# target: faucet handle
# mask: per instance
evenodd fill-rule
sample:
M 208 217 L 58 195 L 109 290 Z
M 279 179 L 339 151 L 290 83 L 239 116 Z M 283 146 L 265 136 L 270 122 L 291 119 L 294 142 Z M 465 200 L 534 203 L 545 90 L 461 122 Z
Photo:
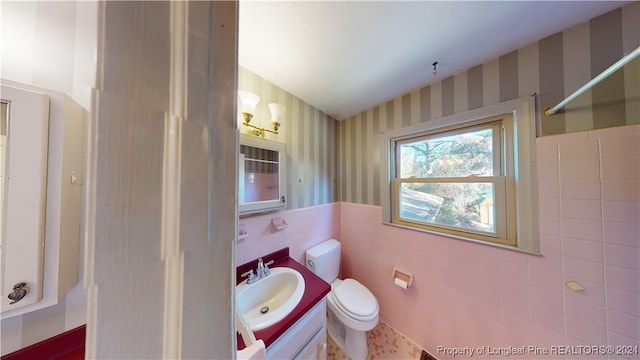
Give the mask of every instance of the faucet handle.
M 274 260 L 272 260 L 264 264 L 263 269 L 263 276 L 267 276 L 270 275 L 270 270 L 268 266 L 273 264 L 274 262 Z
M 252 269 L 248 271 L 242 274 L 241 273 L 241 278 L 247 277 L 247 284 L 250 284 L 256 281 L 256 276 L 253 271 L 253 269 Z

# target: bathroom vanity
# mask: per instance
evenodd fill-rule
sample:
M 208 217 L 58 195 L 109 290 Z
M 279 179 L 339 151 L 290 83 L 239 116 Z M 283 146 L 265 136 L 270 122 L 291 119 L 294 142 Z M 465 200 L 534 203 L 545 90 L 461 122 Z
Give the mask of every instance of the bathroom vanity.
M 305 283 L 305 291 L 299 303 L 285 318 L 271 326 L 254 332 L 256 339 L 261 339 L 265 342 L 267 359 L 319 359 L 326 358 L 326 304 L 325 297 L 331 290 L 330 285 L 307 269 L 301 264 L 289 257 L 289 249 L 285 248 L 262 257 L 264 263 L 274 261 L 270 268 L 286 267 L 296 270 L 303 276 Z M 244 281 L 241 275 L 252 269 L 256 269 L 258 261 L 257 259 L 248 263 L 238 266 L 236 270 L 237 285 Z M 242 337 L 238 334 L 238 351 L 245 347 Z

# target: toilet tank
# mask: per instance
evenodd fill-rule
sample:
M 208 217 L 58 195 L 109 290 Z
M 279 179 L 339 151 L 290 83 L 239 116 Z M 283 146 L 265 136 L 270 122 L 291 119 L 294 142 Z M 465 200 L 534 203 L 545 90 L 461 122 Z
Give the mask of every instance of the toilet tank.
M 324 280 L 330 284 L 338 277 L 340 262 L 341 246 L 340 242 L 334 239 L 330 239 L 312 247 L 306 251 L 306 267 Z

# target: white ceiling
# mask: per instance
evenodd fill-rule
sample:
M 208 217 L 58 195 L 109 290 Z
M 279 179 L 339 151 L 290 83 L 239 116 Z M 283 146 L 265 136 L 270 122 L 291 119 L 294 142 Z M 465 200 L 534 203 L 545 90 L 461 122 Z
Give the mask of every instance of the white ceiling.
M 243 67 L 335 118 L 340 120 L 412 91 L 483 63 L 629 3 L 621 1 L 326 1 L 251 1 L 241 0 L 239 14 L 239 64 Z M 433 64 L 437 60 L 437 76 L 433 75 Z

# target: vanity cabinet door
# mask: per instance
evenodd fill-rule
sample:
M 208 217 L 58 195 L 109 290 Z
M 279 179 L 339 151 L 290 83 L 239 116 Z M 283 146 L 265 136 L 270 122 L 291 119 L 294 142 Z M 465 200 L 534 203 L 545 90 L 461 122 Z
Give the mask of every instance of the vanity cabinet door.
M 309 360 L 327 360 L 326 349 L 326 340 L 327 332 L 325 327 L 321 327 L 317 332 L 302 351 L 294 359 Z
M 326 350 L 322 347 L 326 342 L 326 300 L 323 299 L 310 310 L 273 343 L 266 350 L 266 359 L 298 359 L 313 360 L 326 358 Z
M 2 312 L 18 309 L 38 302 L 42 299 L 43 280 L 47 166 L 49 123 L 49 99 L 46 95 L 6 86 L 2 86 L 0 94 L 5 109 L 2 139 L 1 187 L 0 194 L 2 207 L 0 211 L 0 236 L 2 299 L 0 304 Z

